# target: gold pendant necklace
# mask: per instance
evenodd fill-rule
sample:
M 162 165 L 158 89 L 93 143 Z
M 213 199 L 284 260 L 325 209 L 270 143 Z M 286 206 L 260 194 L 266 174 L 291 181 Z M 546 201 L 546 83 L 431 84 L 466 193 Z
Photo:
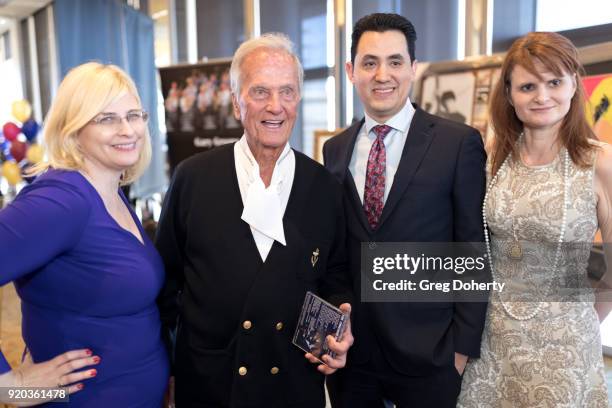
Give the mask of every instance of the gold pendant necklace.
M 513 240 L 510 244 L 507 250 L 507 256 L 511 259 L 516 261 L 520 261 L 522 259 L 523 255 L 523 251 L 522 247 L 520 243 L 516 237 L 515 236 Z

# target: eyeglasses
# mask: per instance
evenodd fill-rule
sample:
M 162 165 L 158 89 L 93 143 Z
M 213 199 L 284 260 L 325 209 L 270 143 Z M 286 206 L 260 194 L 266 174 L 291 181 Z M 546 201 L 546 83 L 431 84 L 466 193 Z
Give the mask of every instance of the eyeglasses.
M 103 114 L 98 117 L 91 120 L 91 123 L 98 125 L 104 126 L 105 128 L 114 129 L 119 128 L 123 119 L 125 119 L 130 126 L 135 127 L 144 125 L 148 120 L 149 116 L 147 112 L 143 110 L 132 110 L 127 113 L 124 117 L 111 113 L 107 114 Z

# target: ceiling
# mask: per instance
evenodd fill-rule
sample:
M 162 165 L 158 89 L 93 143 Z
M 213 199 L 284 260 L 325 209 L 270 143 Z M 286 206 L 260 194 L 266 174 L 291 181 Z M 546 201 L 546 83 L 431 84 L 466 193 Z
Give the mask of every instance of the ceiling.
M 4 17 L 13 18 L 21 18 L 32 15 L 33 13 L 42 8 L 51 2 L 51 0 L 0 0 L 0 16 Z

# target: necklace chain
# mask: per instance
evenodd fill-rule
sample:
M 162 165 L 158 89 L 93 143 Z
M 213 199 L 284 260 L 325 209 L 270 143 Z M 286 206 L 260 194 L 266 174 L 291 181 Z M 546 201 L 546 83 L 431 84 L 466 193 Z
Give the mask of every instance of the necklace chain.
M 560 258 L 562 245 L 565 234 L 567 223 L 567 216 L 569 204 L 569 170 L 570 162 L 568 150 L 565 149 L 564 156 L 563 179 L 563 202 L 561 228 L 557 243 L 551 278 L 548 282 L 548 284 L 543 293 L 545 298 L 550 290 L 553 281 L 556 275 Z M 485 244 L 492 276 L 494 281 L 498 280 L 495 274 L 493 265 L 490 238 L 488 230 L 487 214 L 487 202 L 490 194 L 499 177 L 499 174 L 507 171 L 510 154 L 508 155 L 491 181 L 486 191 L 482 210 Z M 517 314 L 508 307 L 499 294 L 499 299 L 503 308 L 508 315 L 518 321 L 523 321 L 531 319 L 539 313 L 543 306 L 544 302 L 538 302 L 537 306 L 530 312 L 524 315 Z

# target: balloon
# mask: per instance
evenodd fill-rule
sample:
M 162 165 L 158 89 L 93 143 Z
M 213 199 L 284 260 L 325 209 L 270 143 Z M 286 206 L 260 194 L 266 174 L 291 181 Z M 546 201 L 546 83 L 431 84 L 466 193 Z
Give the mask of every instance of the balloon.
M 33 119 L 26 120 L 23 124 L 21 128 L 21 132 L 25 135 L 28 141 L 33 141 L 36 137 L 38 133 L 39 127 L 38 123 Z
M 30 118 L 32 111 L 31 106 L 28 101 L 24 100 L 18 100 L 12 103 L 12 113 L 15 118 L 20 122 L 24 122 Z
M 8 161 L 3 164 L 1 168 L 2 174 L 7 180 L 9 184 L 14 185 L 18 184 L 21 180 L 21 174 L 19 166 L 14 161 Z
M 4 136 L 7 140 L 12 141 L 16 139 L 21 130 L 15 123 L 12 122 L 8 122 L 4 124 L 3 128 Z
M 11 144 L 10 152 L 14 159 L 18 162 L 20 162 L 26 156 L 27 146 L 26 144 L 17 140 L 14 140 Z
M 28 149 L 26 154 L 27 160 L 31 163 L 36 164 L 42 161 L 44 153 L 43 149 L 40 145 L 36 144 L 32 144 Z

